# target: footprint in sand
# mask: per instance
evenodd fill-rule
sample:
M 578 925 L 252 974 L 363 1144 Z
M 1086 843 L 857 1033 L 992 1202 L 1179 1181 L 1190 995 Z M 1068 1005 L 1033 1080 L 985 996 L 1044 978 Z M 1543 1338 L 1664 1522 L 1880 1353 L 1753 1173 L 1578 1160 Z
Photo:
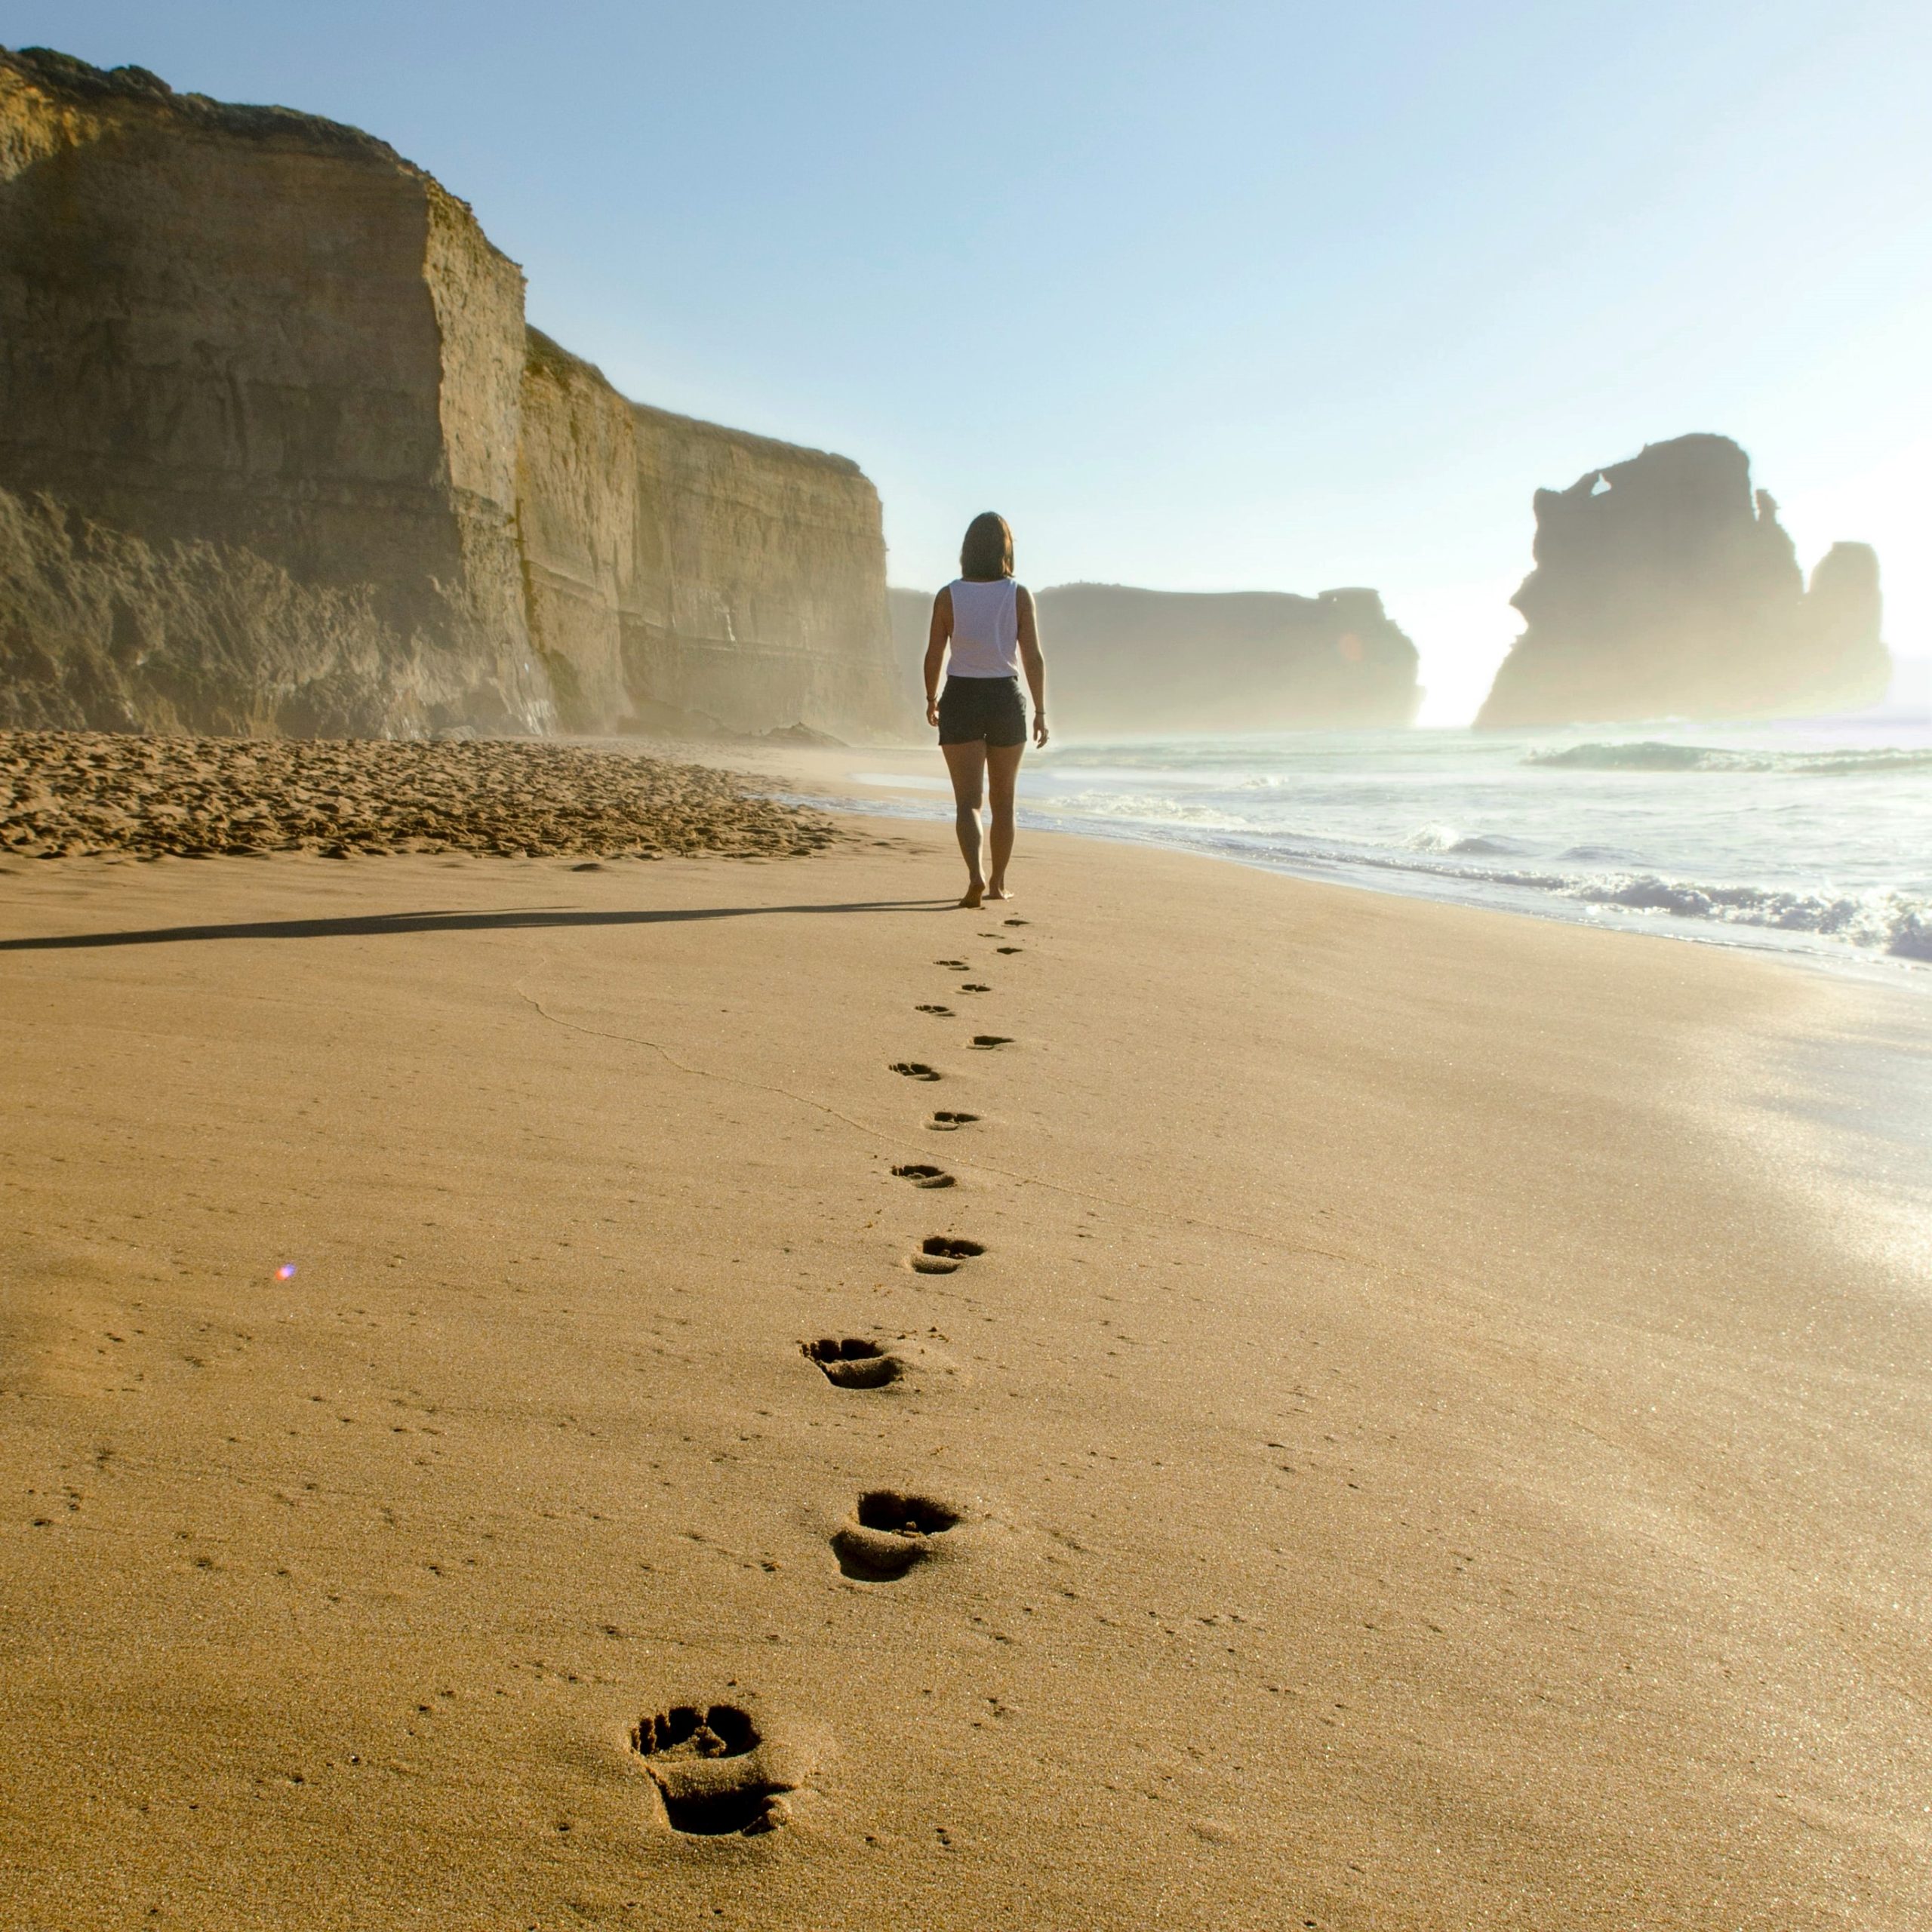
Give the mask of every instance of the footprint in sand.
M 951 1017 L 953 1010 L 943 1004 L 920 1004 L 915 1009 L 923 1013 L 943 1017 Z
M 993 1049 L 1014 1042 L 1011 1036 L 1001 1036 L 987 1034 L 974 1035 L 971 1043 L 974 1048 L 983 1050 Z
M 903 1359 L 880 1344 L 865 1339 L 827 1337 L 801 1343 L 800 1349 L 837 1386 L 849 1389 L 877 1389 L 897 1380 L 905 1371 Z
M 852 1579 L 873 1582 L 897 1580 L 915 1565 L 939 1555 L 935 1540 L 962 1521 L 961 1512 L 935 1498 L 883 1488 L 863 1493 L 854 1511 L 831 1538 L 841 1573 Z
M 964 992 L 977 993 L 988 992 L 992 990 L 989 985 L 977 983 L 962 983 L 959 990 Z
M 1022 918 L 1009 918 L 1002 922 L 1008 928 L 1017 928 L 1027 926 L 1030 922 Z
M 680 1833 L 704 1836 L 753 1835 L 774 1829 L 788 1820 L 791 1810 L 785 1795 L 805 1784 L 812 1766 L 798 1745 L 766 1736 L 751 1713 L 736 1704 L 680 1705 L 639 1721 L 630 1735 L 631 1746 L 643 1758 L 658 1791 L 669 1827 Z
M 1023 952 L 1023 949 L 1017 946 L 1004 946 L 996 948 L 996 952 L 1001 955 L 1015 955 Z
M 924 1336 L 903 1335 L 886 1340 L 847 1336 L 811 1339 L 799 1343 L 800 1350 L 836 1388 L 862 1392 L 897 1388 L 917 1392 L 928 1388 L 964 1386 L 971 1380 L 945 1350 Z M 943 1340 L 937 1328 L 928 1334 Z
M 937 1110 L 928 1124 L 930 1131 L 953 1131 L 962 1126 L 977 1122 L 981 1117 L 970 1112 L 949 1110 Z
M 912 1181 L 915 1186 L 927 1189 L 950 1188 L 956 1184 L 955 1177 L 936 1166 L 921 1163 L 909 1163 L 894 1166 L 891 1171 L 894 1176 Z
M 937 965 L 949 970 L 970 970 L 970 962 L 962 959 L 943 959 L 933 962 Z
M 964 1260 L 985 1254 L 984 1244 L 964 1238 L 935 1235 L 923 1241 L 920 1252 L 909 1259 L 913 1271 L 928 1274 L 944 1274 L 956 1271 Z
M 891 1070 L 904 1076 L 928 1081 L 938 1080 L 943 1077 L 937 1070 L 925 1063 L 914 1062 L 891 1063 Z

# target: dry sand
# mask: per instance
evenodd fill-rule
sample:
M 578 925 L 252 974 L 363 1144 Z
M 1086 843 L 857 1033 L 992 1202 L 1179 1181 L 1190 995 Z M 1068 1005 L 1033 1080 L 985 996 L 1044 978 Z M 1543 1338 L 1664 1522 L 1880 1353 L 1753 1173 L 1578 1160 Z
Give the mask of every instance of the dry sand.
M 8 1715 L 0 1923 L 50 1932 L 112 1927 L 1374 1928 L 1915 1928 L 1932 1921 L 1932 1666 L 1927 1641 L 1932 1321 L 1921 1286 L 1839 1247 L 1714 1123 L 1791 1040 L 1848 1023 L 1857 989 L 1709 950 L 1340 891 L 1120 845 L 1029 837 L 1011 907 L 942 910 L 955 866 L 936 830 L 875 826 L 803 864 L 675 858 L 651 865 L 426 857 L 6 864 L 0 895 L 0 1632 Z M 896 1351 L 897 1382 L 841 1387 L 800 1349 L 816 1340 Z M 688 1822 L 780 1822 L 751 1837 L 672 1829 L 639 1737 Z M 949 1272 L 917 1272 L 933 1238 L 983 1246 Z

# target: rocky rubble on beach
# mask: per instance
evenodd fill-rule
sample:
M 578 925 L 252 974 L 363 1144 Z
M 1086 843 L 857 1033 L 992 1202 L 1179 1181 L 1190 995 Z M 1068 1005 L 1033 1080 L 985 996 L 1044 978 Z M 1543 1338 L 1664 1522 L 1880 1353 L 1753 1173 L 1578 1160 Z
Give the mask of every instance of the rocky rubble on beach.
M 332 857 L 405 851 L 466 851 L 512 856 L 653 857 L 712 854 L 771 857 L 802 855 L 832 843 L 837 835 L 821 817 L 752 795 L 731 774 L 634 753 L 522 741 L 269 740 L 46 731 L 0 732 L 0 854 L 52 857 L 118 854 L 145 858 L 307 851 Z

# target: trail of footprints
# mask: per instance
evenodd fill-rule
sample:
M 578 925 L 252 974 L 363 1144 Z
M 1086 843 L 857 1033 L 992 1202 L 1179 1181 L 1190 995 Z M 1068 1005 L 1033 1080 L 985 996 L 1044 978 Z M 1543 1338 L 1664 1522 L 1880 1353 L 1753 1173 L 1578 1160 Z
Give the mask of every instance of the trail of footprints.
M 699 1837 L 752 1837 L 777 1829 L 791 1817 L 791 1795 L 807 1786 L 814 1767 L 809 1749 L 773 1727 L 747 1697 L 738 1702 L 678 1705 L 639 1720 L 629 1740 L 656 1784 L 666 1824 L 678 1834 Z M 862 1492 L 830 1541 L 841 1575 L 863 1584 L 887 1584 L 951 1552 L 944 1539 L 965 1519 L 950 1503 L 917 1491 L 879 1488 Z M 917 1350 L 865 1337 L 839 1336 L 806 1340 L 799 1349 L 836 1389 L 869 1392 L 889 1388 L 912 1372 Z M 925 1237 L 907 1265 L 920 1275 L 951 1274 L 987 1251 L 980 1241 L 944 1233 Z M 891 1174 L 924 1190 L 952 1188 L 957 1179 L 931 1162 L 895 1164 Z M 975 1112 L 940 1109 L 924 1124 L 931 1132 L 955 1132 L 980 1121 Z M 891 1062 L 891 1071 L 911 1079 L 937 1082 L 944 1075 L 921 1060 Z M 973 1049 L 990 1051 L 1015 1044 L 1010 1036 L 977 1033 L 971 1039 Z M 916 1011 L 950 1018 L 952 1010 L 940 1003 L 919 1003 Z M 948 971 L 971 971 L 969 961 L 949 958 L 934 962 Z M 961 992 L 988 993 L 989 984 L 966 981 Z M 1010 943 L 995 949 L 1009 956 L 1023 949 Z M 1023 927 L 1025 919 L 1009 918 L 1007 928 Z

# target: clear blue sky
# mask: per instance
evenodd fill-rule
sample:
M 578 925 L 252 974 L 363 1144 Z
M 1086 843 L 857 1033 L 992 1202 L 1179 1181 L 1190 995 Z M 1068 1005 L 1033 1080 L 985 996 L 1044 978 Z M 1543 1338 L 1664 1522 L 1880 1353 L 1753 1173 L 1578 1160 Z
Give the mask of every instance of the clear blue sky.
M 494 0 L 0 0 L 0 41 L 149 66 L 179 88 L 299 106 L 370 128 L 472 203 L 490 235 L 528 271 L 531 317 L 640 398 L 851 454 L 881 488 L 894 582 L 943 582 L 968 515 L 992 506 L 1016 525 L 1021 575 L 1038 585 L 1084 577 L 1186 589 L 1375 585 L 1423 648 L 1432 718 L 1467 717 L 1518 623 L 1505 601 L 1528 565 L 1531 491 L 1693 429 L 1730 433 L 1749 448 L 1807 565 L 1839 537 L 1879 546 L 1895 647 L 1932 651 L 1932 13 L 1924 0 L 1632 0 L 1622 5 L 1360 0 L 1338 5 L 983 0 L 977 5 Z

